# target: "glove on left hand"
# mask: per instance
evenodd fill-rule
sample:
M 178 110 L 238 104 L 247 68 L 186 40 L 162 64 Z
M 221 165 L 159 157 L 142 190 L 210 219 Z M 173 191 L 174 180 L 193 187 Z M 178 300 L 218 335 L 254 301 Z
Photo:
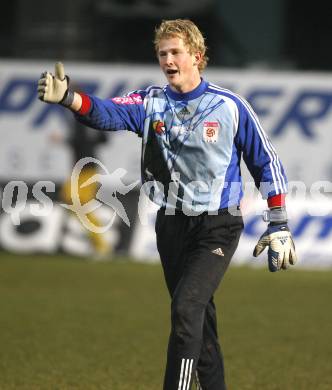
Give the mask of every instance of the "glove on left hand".
M 270 271 L 273 272 L 277 271 L 281 269 L 287 269 L 289 266 L 289 264 L 293 265 L 297 262 L 297 257 L 295 251 L 295 247 L 292 236 L 289 230 L 287 223 L 280 224 L 270 224 L 264 234 L 260 238 L 255 248 L 254 249 L 253 256 L 256 257 L 262 253 L 268 245 L 268 266 Z

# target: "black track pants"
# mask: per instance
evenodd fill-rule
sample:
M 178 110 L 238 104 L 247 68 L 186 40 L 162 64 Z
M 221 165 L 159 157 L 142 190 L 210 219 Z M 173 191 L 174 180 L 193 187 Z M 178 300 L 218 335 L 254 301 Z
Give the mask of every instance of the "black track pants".
M 159 209 L 156 222 L 157 245 L 161 260 L 168 289 L 172 299 L 171 308 L 171 331 L 169 340 L 167 362 L 164 384 L 164 390 L 190 390 L 195 376 L 199 383 L 198 388 L 205 390 L 226 390 L 222 353 L 218 341 L 216 311 L 213 299 L 213 295 L 224 275 L 237 246 L 243 227 L 243 221 L 241 216 L 233 216 L 226 212 L 220 215 L 210 215 L 204 214 L 192 217 L 179 214 L 172 216 L 164 216 L 164 209 Z

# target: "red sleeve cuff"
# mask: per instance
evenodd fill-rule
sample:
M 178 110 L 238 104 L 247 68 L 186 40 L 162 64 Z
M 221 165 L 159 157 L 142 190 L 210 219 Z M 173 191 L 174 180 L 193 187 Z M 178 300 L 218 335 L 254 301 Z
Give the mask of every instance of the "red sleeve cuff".
M 268 197 L 267 203 L 268 201 L 268 206 L 269 208 L 280 207 L 284 207 L 285 205 L 285 200 L 286 194 L 280 194 L 278 195 L 273 196 L 269 198 Z
M 90 97 L 82 93 L 79 93 L 82 99 L 82 104 L 80 110 L 79 109 L 78 114 L 83 115 L 85 115 L 89 113 L 91 106 L 91 101 Z

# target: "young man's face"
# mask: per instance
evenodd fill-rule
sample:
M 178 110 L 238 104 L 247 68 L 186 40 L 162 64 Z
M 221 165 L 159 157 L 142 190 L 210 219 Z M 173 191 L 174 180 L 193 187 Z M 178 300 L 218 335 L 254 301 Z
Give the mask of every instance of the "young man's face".
M 178 37 L 174 37 L 166 39 L 161 39 L 159 43 L 158 54 L 159 63 L 168 81 L 171 88 L 176 91 L 181 93 L 188 92 L 197 87 L 200 82 L 200 74 L 198 69 L 198 65 L 202 58 L 201 52 L 190 54 L 189 49 L 184 43 L 183 39 Z

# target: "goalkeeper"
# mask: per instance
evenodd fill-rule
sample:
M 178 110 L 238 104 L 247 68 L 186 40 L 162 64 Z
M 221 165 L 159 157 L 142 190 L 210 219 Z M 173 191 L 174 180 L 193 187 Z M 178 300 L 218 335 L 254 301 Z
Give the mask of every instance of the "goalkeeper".
M 156 221 L 157 244 L 166 282 L 171 298 L 171 328 L 164 382 L 164 390 L 189 390 L 196 376 L 198 388 L 205 390 L 226 390 L 222 352 L 218 340 L 216 314 L 213 296 L 225 273 L 238 244 L 243 227 L 240 206 L 242 191 L 240 161 L 242 155 L 247 166 L 269 207 L 264 219 L 268 222 L 267 229 L 254 249 L 254 256 L 258 256 L 267 246 L 268 267 L 272 272 L 287 268 L 296 262 L 295 250 L 291 234 L 288 228 L 285 201 L 287 182 L 282 164 L 251 107 L 242 97 L 207 81 L 200 76 L 207 63 L 206 48 L 203 36 L 195 24 L 188 20 L 178 19 L 162 22 L 155 32 L 155 48 L 160 67 L 167 80 L 167 85 L 163 88 L 152 86 L 146 89 L 133 92 L 125 96 L 104 100 L 71 90 L 62 64 L 56 64 L 55 75 L 45 72 L 39 81 L 38 91 L 40 100 L 49 103 L 59 103 L 73 111 L 79 121 L 93 128 L 116 131 L 126 129 L 135 133 L 142 138 L 142 177 L 152 190 L 148 195 L 160 205 Z

